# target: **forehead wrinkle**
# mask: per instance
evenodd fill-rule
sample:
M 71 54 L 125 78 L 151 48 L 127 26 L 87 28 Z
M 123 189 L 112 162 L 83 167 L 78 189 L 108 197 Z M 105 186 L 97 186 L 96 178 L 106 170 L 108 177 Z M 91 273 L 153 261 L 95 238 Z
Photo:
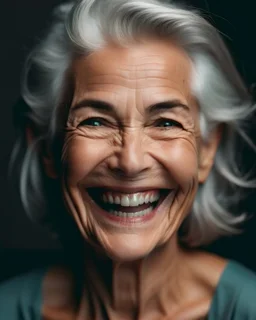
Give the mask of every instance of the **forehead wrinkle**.
M 103 76 L 99 76 L 89 79 L 86 86 L 88 89 L 91 88 L 99 90 L 109 85 L 113 88 L 113 87 L 134 88 L 154 87 L 154 86 L 159 87 L 167 87 L 170 85 L 172 88 L 174 84 L 176 88 L 176 86 L 179 84 L 174 80 L 167 76 L 167 71 L 166 74 L 154 74 L 154 71 L 150 71 L 146 70 L 145 72 L 139 72 L 139 75 L 133 76 L 131 72 L 129 78 L 122 75 L 108 75 L 107 77 Z M 155 83 L 158 81 L 162 81 L 163 80 L 167 83 L 165 84 Z M 105 90 L 107 89 L 102 89 Z
M 168 87 L 168 83 L 172 86 L 177 83 L 176 82 L 171 80 L 172 79 L 167 79 L 163 77 L 150 77 L 146 75 L 142 76 L 141 74 L 141 77 L 136 77 L 128 79 L 121 76 L 116 76 L 110 77 L 107 81 L 105 78 L 104 82 L 100 81 L 92 81 L 88 82 L 87 87 L 89 91 L 92 89 L 96 91 L 101 91 L 99 90 L 105 91 L 109 91 L 113 90 L 113 87 L 127 88 L 134 89 L 132 88 L 142 89 L 146 87 L 155 87 L 159 88 L 164 87 Z M 166 85 L 161 84 L 157 84 L 156 81 L 163 80 L 163 79 L 167 82 Z M 108 84 L 112 88 L 108 90 L 107 90 Z
M 141 72 L 146 72 L 148 76 L 154 76 L 159 74 L 159 72 L 163 73 L 164 76 L 168 77 L 168 72 L 165 71 L 166 69 L 163 62 L 151 63 L 150 62 L 146 63 L 143 63 L 139 62 L 141 63 L 126 64 L 123 66 L 114 69 L 118 72 L 114 72 L 111 69 L 104 73 L 101 73 L 103 71 L 100 71 L 100 73 L 93 76 L 93 79 L 102 78 L 107 77 L 105 78 L 117 77 L 117 76 L 129 79 L 132 79 L 139 78 Z M 97 73 L 99 72 L 97 69 Z
M 140 62 L 136 64 L 136 63 L 130 65 L 126 64 L 128 65 L 125 67 L 120 68 L 125 71 L 129 71 L 132 68 L 136 68 L 137 71 L 148 69 L 148 66 L 154 70 L 165 70 L 165 68 L 164 63 L 159 61 L 155 62 L 150 62 L 151 61 L 147 62 Z
M 152 68 L 152 65 L 148 64 L 150 67 L 150 69 L 146 68 L 142 68 L 142 64 L 138 65 L 132 65 L 128 68 L 124 67 L 120 67 L 117 69 L 118 73 L 111 71 L 101 74 L 97 74 L 92 76 L 85 75 L 85 82 L 88 86 L 95 85 L 103 86 L 108 84 L 113 85 L 126 87 L 128 82 L 130 88 L 131 83 L 134 79 L 137 83 L 140 80 L 152 81 L 156 80 L 163 80 L 167 81 L 171 83 L 171 84 L 176 82 L 170 79 L 170 71 L 168 72 L 163 68 Z M 177 73 L 177 67 L 173 69 L 173 73 Z M 76 83 L 79 87 L 80 81 L 76 81 Z M 184 78 L 183 83 L 188 82 Z M 131 88 L 134 88 L 134 84 L 132 84 Z M 125 81 L 125 85 L 121 83 Z M 136 87 L 138 87 L 137 84 L 136 82 Z M 160 63 L 157 65 L 161 65 Z
M 169 73 L 167 71 L 166 72 L 164 67 L 160 68 L 153 68 L 155 67 L 151 65 L 153 64 L 147 63 L 149 64 L 141 64 L 130 66 L 130 68 L 126 67 L 119 68 L 120 74 L 122 76 L 132 79 L 136 78 L 137 79 L 143 79 L 152 77 L 159 78 L 168 78 Z M 147 67 L 145 66 L 149 66 L 149 68 Z
M 150 54 L 146 53 L 142 55 L 132 54 L 131 52 L 130 57 L 126 57 L 126 60 L 130 60 L 127 62 L 125 62 L 128 67 L 133 66 L 138 66 L 136 67 L 149 65 L 152 66 L 153 64 L 159 67 L 164 68 L 165 68 L 165 64 L 162 60 L 162 54 L 156 53 L 158 54 Z M 181 65 L 182 64 L 187 63 L 187 58 L 188 58 L 184 52 L 181 53 L 181 51 L 177 52 L 173 52 L 173 50 L 171 54 L 170 52 L 169 55 L 170 61 L 178 58 Z

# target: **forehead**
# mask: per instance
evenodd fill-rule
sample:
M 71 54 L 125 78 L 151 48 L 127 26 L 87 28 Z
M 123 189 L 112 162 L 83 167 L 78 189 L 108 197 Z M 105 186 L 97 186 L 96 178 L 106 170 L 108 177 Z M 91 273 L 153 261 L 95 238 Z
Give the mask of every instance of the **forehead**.
M 107 91 L 115 90 L 116 91 L 126 89 L 150 90 L 156 88 L 169 88 L 186 95 L 190 95 L 191 61 L 184 51 L 173 44 L 165 41 L 154 41 L 150 41 L 133 44 L 129 47 L 122 47 L 115 45 L 110 45 L 85 57 L 80 57 L 74 61 L 73 66 L 75 85 L 75 96 L 80 95 L 91 90 L 95 90 L 100 88 Z

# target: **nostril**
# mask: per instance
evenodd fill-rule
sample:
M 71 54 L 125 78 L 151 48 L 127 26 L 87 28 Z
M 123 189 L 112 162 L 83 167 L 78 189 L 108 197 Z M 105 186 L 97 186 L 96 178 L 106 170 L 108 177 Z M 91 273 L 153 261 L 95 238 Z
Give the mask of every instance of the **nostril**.
M 111 173 L 113 178 L 121 180 L 120 179 L 120 178 L 124 180 L 140 180 L 140 178 L 144 177 L 144 173 L 148 171 L 148 168 L 145 168 L 141 170 L 128 170 L 124 169 L 117 167 L 119 168 L 113 168 L 111 169 Z
M 115 175 L 121 177 L 125 177 L 127 175 L 123 169 L 119 168 L 113 168 L 112 170 Z

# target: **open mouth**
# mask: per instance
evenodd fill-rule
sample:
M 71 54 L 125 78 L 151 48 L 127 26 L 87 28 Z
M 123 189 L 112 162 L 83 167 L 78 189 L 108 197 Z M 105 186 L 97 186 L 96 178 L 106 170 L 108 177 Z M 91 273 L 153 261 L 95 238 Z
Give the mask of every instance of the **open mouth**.
M 121 218 L 139 218 L 149 214 L 157 208 L 165 198 L 171 191 L 166 189 L 150 190 L 141 192 L 131 193 L 125 193 L 121 192 L 113 191 L 109 189 L 99 188 L 89 188 L 87 190 L 89 195 L 97 205 L 107 213 L 113 216 Z

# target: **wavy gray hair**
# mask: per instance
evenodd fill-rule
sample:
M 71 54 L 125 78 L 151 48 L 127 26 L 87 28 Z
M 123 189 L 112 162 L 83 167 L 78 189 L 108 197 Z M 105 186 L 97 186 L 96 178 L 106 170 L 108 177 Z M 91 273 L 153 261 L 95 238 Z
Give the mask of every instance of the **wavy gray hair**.
M 43 143 L 52 144 L 61 130 L 60 111 L 65 93 L 65 88 L 69 75 L 68 71 L 74 55 L 86 55 L 105 46 L 109 39 L 125 46 L 146 36 L 152 35 L 174 42 L 186 51 L 194 66 L 194 75 L 191 85 L 191 89 L 200 104 L 200 122 L 202 137 L 206 141 L 211 131 L 219 125 L 223 125 L 223 133 L 212 170 L 206 182 L 200 186 L 190 214 L 183 225 L 182 240 L 189 246 L 197 246 L 206 244 L 222 235 L 238 233 L 238 225 L 246 219 L 245 213 L 240 214 L 235 210 L 245 189 L 255 187 L 255 183 L 245 172 L 238 159 L 238 148 L 247 145 L 255 151 L 255 147 L 246 133 L 246 124 L 256 109 L 252 99 L 244 85 L 221 38 L 215 28 L 196 12 L 184 8 L 178 5 L 161 1 L 147 0 L 80 0 L 59 6 L 54 13 L 54 22 L 48 33 L 29 55 L 22 80 L 22 97 L 29 107 L 24 117 L 35 128 L 36 138 L 32 145 L 27 146 L 24 130 L 19 136 L 13 155 L 14 162 L 21 160 L 19 169 L 20 195 L 26 212 L 34 219 L 39 220 L 50 212 L 51 204 L 47 195 L 49 193 L 44 182 L 46 178 L 43 172 L 37 149 Z

